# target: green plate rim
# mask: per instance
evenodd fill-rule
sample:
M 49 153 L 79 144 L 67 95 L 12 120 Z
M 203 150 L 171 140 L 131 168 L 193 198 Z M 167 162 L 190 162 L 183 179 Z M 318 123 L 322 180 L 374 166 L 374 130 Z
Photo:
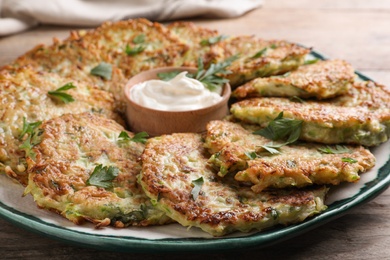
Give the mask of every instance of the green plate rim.
M 46 222 L 34 216 L 16 210 L 6 205 L 0 201 L 0 216 L 10 222 L 29 231 L 71 244 L 86 247 L 121 252 L 153 253 L 170 252 L 205 252 L 228 251 L 257 247 L 257 249 L 281 242 L 299 235 L 331 221 L 346 214 L 349 210 L 374 198 L 386 190 L 390 185 L 390 157 L 378 171 L 377 177 L 373 180 L 365 184 L 358 193 L 351 197 L 332 203 L 326 211 L 301 223 L 284 227 L 278 227 L 265 231 L 242 237 L 231 237 L 206 239 L 200 238 L 181 238 L 159 239 L 147 239 L 132 237 L 123 237 L 93 234 L 69 229 Z M 315 57 L 323 60 L 327 59 L 324 55 L 312 50 L 311 54 Z M 355 72 L 358 76 L 364 80 L 372 80 L 356 70 Z

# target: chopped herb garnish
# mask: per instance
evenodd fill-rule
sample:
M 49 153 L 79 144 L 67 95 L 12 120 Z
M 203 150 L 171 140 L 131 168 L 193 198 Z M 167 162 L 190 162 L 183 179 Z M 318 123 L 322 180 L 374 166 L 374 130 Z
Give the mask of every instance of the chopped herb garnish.
M 48 91 L 48 93 L 49 95 L 59 99 L 60 100 L 65 103 L 69 103 L 74 101 L 74 98 L 70 95 L 64 92 L 70 89 L 76 88 L 76 86 L 74 86 L 72 82 L 70 82 L 57 89 L 53 91 Z
M 258 156 L 255 151 L 251 151 L 253 152 L 245 152 L 245 154 L 249 159 L 253 160 L 257 158 Z
M 204 69 L 203 62 L 201 58 L 198 59 L 198 69 L 196 74 L 194 78 L 198 80 L 204 84 L 210 91 L 214 90 L 218 87 L 230 81 L 227 79 L 222 77 L 222 75 L 227 75 L 231 73 L 231 71 L 226 69 L 227 67 L 231 65 L 232 62 L 238 58 L 238 56 L 234 55 L 219 63 L 212 63 L 208 69 Z
M 303 121 L 294 119 L 287 118 L 283 118 L 283 112 L 280 112 L 278 116 L 270 122 L 266 128 L 258 130 L 253 133 L 275 141 L 287 138 L 286 144 L 292 143 L 298 140 L 300 135 Z
M 215 89 L 230 81 L 227 79 L 222 77 L 222 75 L 227 75 L 232 72 L 226 69 L 231 63 L 239 57 L 235 55 L 230 57 L 224 61 L 219 63 L 211 64 L 208 70 L 204 69 L 203 61 L 200 57 L 198 60 L 198 67 L 197 71 L 195 75 L 191 74 L 187 74 L 187 77 L 193 78 L 198 80 L 203 83 L 203 85 L 211 91 L 217 90 Z M 173 72 L 166 72 L 158 73 L 157 76 L 161 79 L 166 81 L 172 79 L 181 72 L 175 71 Z
M 138 45 L 132 48 L 128 45 L 127 44 L 125 51 L 127 55 L 132 56 L 133 56 L 142 52 L 146 49 L 146 46 L 142 45 Z
M 25 151 L 26 157 L 29 157 L 35 159 L 35 154 L 32 149 L 36 145 L 40 142 L 40 138 L 39 138 L 42 134 L 44 132 L 40 131 L 36 132 L 36 128 L 40 126 L 41 122 L 40 121 L 32 123 L 28 123 L 24 117 L 23 120 L 23 127 L 22 131 L 19 136 L 19 139 L 23 139 L 26 134 L 28 135 L 26 139 L 24 141 L 19 147 L 21 149 Z
M 270 48 L 272 49 L 276 49 L 278 46 L 275 44 L 271 44 Z
M 229 37 L 225 35 L 218 35 L 220 36 L 211 37 L 207 39 L 203 39 L 200 43 L 203 47 L 204 46 L 212 45 L 221 41 Z
M 321 59 L 315 58 L 317 59 L 306 60 L 304 63 L 304 65 L 307 65 L 316 63 Z
M 180 74 L 180 71 L 173 71 L 171 72 L 165 72 L 157 73 L 158 78 L 164 81 L 168 81 L 174 78 L 175 77 L 179 74 Z M 188 77 L 188 74 L 187 75 Z
M 319 148 L 318 149 L 320 152 L 328 154 L 337 154 L 348 153 L 352 152 L 345 146 L 341 145 L 336 145 L 335 147 L 327 146 Z
M 112 65 L 108 63 L 102 62 L 101 63 L 92 69 L 90 73 L 93 75 L 102 77 L 103 78 L 107 80 L 110 80 L 112 75 Z
M 19 139 L 22 139 L 26 133 L 30 135 L 32 135 L 32 134 L 36 128 L 40 126 L 42 123 L 43 122 L 39 121 L 33 123 L 29 123 L 27 122 L 25 117 L 23 117 L 23 126 L 22 131 L 19 136 Z
M 356 163 L 358 161 L 355 159 L 347 157 L 343 157 L 342 160 L 344 162 L 352 163 Z
M 119 170 L 117 167 L 109 166 L 103 166 L 102 164 L 98 164 L 94 169 L 92 173 L 87 181 L 87 185 L 91 185 L 108 189 L 113 187 L 113 185 L 112 181 L 118 176 Z
M 138 35 L 131 41 L 135 44 L 140 44 L 145 42 L 145 36 L 146 38 L 145 34 L 140 34 Z
M 251 57 L 253 59 L 261 57 L 266 53 L 267 49 L 267 47 L 264 48 Z
M 130 45 L 126 45 L 125 51 L 127 55 L 132 56 L 136 55 L 142 52 L 146 49 L 146 45 L 144 45 L 145 41 L 145 34 L 139 34 L 131 41 L 135 44 L 137 44 L 133 47 L 128 46 Z
M 259 146 L 261 147 L 271 154 L 273 155 L 278 154 L 280 154 L 280 151 L 278 149 L 283 146 L 287 144 L 287 143 L 280 144 L 276 144 L 270 143 L 265 145 Z
M 145 132 L 140 132 L 136 134 L 132 137 L 129 136 L 127 132 L 123 131 L 119 134 L 118 139 L 119 137 L 120 141 L 131 141 L 135 142 L 144 143 L 145 144 L 147 140 L 147 136 L 148 137 L 150 136 Z
M 192 181 L 193 188 L 191 192 L 191 194 L 194 200 L 196 200 L 201 190 L 202 184 L 203 186 L 204 181 L 203 177 L 201 177 L 197 179 Z

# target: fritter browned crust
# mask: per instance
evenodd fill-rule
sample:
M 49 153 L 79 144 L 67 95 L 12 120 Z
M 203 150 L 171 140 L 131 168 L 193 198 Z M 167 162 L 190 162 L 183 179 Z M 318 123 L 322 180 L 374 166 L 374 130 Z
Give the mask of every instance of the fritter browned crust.
M 230 57 L 234 55 L 238 55 L 238 59 L 232 63 L 233 64 L 227 68 L 233 72 L 226 77 L 230 80 L 230 85 L 234 88 L 246 82 L 255 78 L 283 74 L 296 68 L 304 63 L 305 57 L 311 50 L 285 41 L 272 40 L 270 41 L 259 39 L 253 36 L 237 36 L 235 37 L 231 37 L 217 44 L 224 50 L 224 57 Z
M 270 121 L 277 117 L 279 113 L 284 112 L 284 117 L 303 121 L 300 137 L 301 140 L 330 144 L 337 144 L 341 143 L 354 144 L 359 144 L 367 146 L 374 146 L 387 141 L 390 135 L 390 109 L 384 108 L 373 110 L 366 107 L 343 107 L 331 102 L 323 102 L 307 101 L 302 103 L 292 101 L 286 98 L 253 98 L 238 102 L 232 105 L 230 110 L 234 117 L 245 122 L 257 124 L 263 127 L 267 126 Z
M 390 88 L 378 83 L 370 81 L 355 81 L 352 87 L 347 93 L 339 97 L 338 97 L 331 101 L 334 105 L 348 107 L 365 107 L 371 110 L 383 109 L 385 111 L 390 108 Z
M 60 77 L 55 74 L 43 72 L 37 73 L 29 67 L 19 68 L 20 69 L 6 68 L 0 72 L 0 172 L 4 173 L 23 184 L 26 185 L 27 180 L 26 169 L 27 166 L 24 158 L 25 153 L 21 147 L 28 136 L 20 136 L 23 129 L 24 120 L 28 123 L 32 123 L 59 116 L 65 113 L 78 113 L 87 111 L 97 113 L 108 118 L 111 118 L 123 124 L 123 120 L 114 112 L 115 108 L 114 100 L 112 94 L 87 85 L 85 83 L 74 80 L 72 81 Z M 76 100 L 66 104 L 50 96 L 47 91 L 53 91 L 70 82 L 77 88 L 66 91 Z
M 180 40 L 184 42 L 189 46 L 188 50 L 182 58 L 183 60 L 183 66 L 197 67 L 197 62 L 200 57 L 206 67 L 209 63 L 214 63 L 218 61 L 223 60 L 223 49 L 217 43 L 225 39 L 225 35 L 220 35 L 217 30 L 213 30 L 199 26 L 197 26 L 193 23 L 189 22 L 175 22 L 168 25 L 167 24 L 167 28 L 176 35 L 177 35 Z
M 327 207 L 323 204 L 326 188 L 317 188 L 309 190 L 281 190 L 256 194 L 247 187 L 242 187 L 236 182 L 229 178 L 219 179 L 213 170 L 207 166 L 208 154 L 204 148 L 201 136 L 197 134 L 188 133 L 161 136 L 149 139 L 142 157 L 143 164 L 140 182 L 146 193 L 155 203 L 157 207 L 166 212 L 166 214 L 184 226 L 193 226 L 198 227 L 214 236 L 220 236 L 237 230 L 247 232 L 254 229 L 261 230 L 279 224 L 289 224 L 299 222 L 322 211 Z M 198 193 L 194 187 L 197 185 L 201 186 Z M 197 180 L 198 184 L 193 183 Z
M 342 182 L 355 182 L 359 180 L 359 174 L 372 168 L 375 164 L 375 158 L 370 151 L 362 147 L 347 146 L 343 147 L 344 152 L 335 154 L 327 154 L 321 151 L 326 146 L 315 144 L 308 144 L 286 145 L 279 148 L 279 154 L 271 154 L 262 147 L 272 142 L 272 141 L 261 136 L 253 134 L 242 126 L 236 123 L 225 121 L 211 121 L 207 126 L 207 134 L 205 140 L 205 145 L 213 154 L 209 160 L 218 171 L 218 176 L 224 176 L 229 172 L 235 174 L 235 179 L 239 181 L 253 183 L 252 190 L 256 192 L 260 192 L 268 187 L 277 188 L 283 188 L 292 186 L 299 187 L 315 184 L 331 184 L 336 185 Z
M 314 97 L 318 99 L 326 99 L 345 94 L 347 93 L 355 79 L 355 74 L 351 65 L 344 61 L 340 60 L 325 60 L 310 64 L 301 66 L 297 69 L 280 76 L 269 77 L 265 78 L 257 78 L 239 87 L 233 92 L 233 96 L 240 99 L 251 97 L 271 96 L 276 97 L 292 97 L 297 96 L 303 98 L 310 98 Z
M 125 129 L 112 120 L 96 116 L 89 113 L 69 114 L 44 122 L 37 131 L 41 132 L 40 141 L 33 149 L 34 155 L 27 158 L 28 163 L 29 181 L 25 193 L 31 193 L 39 207 L 55 211 L 78 225 L 86 220 L 101 226 L 112 225 L 116 227 L 124 227 L 130 225 L 144 226 L 158 224 L 163 224 L 170 220 L 160 211 L 154 208 L 136 181 L 141 168 L 139 160 L 145 145 L 129 140 L 119 140 L 118 136 Z M 118 175 L 111 180 L 112 187 L 103 187 L 96 184 L 89 184 L 88 180 L 98 164 L 104 167 L 115 167 L 118 171 Z M 126 132 L 131 138 L 133 133 Z

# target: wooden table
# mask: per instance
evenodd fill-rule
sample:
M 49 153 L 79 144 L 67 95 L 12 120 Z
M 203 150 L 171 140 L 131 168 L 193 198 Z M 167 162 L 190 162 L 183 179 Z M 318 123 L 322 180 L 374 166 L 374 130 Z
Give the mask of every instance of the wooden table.
M 390 86 L 390 2 L 385 0 L 346 0 L 342 1 L 324 0 L 319 1 L 301 0 L 292 1 L 286 0 L 274 0 L 265 2 L 263 7 L 236 19 L 212 20 L 196 19 L 194 23 L 216 29 L 225 34 L 253 34 L 266 39 L 284 39 L 313 47 L 329 57 L 344 59 L 351 63 L 356 69 L 385 85 Z M 340 218 L 290 240 L 262 249 L 255 249 L 236 252 L 206 254 L 208 255 L 170 254 L 144 254 L 107 252 L 70 245 L 28 232 L 0 219 L 0 258 L 49 259 L 112 259 L 116 258 L 151 259 L 185 259 L 212 258 L 222 259 L 230 257 L 240 259 L 248 258 L 289 259 L 390 259 L 390 188 L 378 197 L 370 202 L 356 208 Z M 50 43 L 52 37 L 65 38 L 71 28 L 65 27 L 42 26 L 29 31 L 0 39 L 0 66 L 7 63 L 39 43 Z

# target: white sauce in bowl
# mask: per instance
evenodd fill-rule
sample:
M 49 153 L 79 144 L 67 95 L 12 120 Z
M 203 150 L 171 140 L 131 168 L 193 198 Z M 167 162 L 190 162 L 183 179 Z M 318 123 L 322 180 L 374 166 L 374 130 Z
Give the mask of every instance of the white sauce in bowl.
M 130 90 L 130 96 L 131 100 L 140 105 L 157 110 L 168 111 L 184 111 L 195 110 L 211 106 L 222 100 L 222 96 L 215 92 L 213 92 L 208 89 L 199 81 L 186 76 L 187 72 L 185 71 L 179 74 L 174 78 L 168 81 L 156 80 L 150 80 L 134 85 Z

